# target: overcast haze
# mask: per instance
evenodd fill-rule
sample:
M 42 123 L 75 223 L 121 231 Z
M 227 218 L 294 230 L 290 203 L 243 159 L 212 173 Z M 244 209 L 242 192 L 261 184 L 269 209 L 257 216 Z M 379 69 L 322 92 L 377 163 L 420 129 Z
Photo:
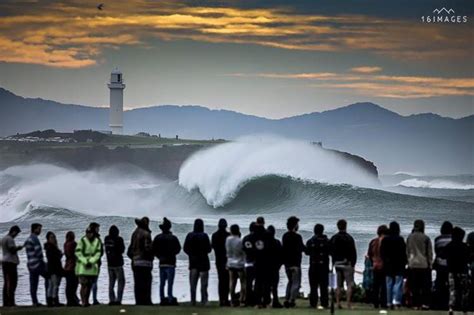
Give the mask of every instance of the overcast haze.
M 117 65 L 123 71 L 127 87 L 125 91 L 125 108 L 132 108 L 164 104 L 196 104 L 274 118 L 330 109 L 361 101 L 371 101 L 403 115 L 424 112 L 431 112 L 452 117 L 461 117 L 473 114 L 474 78 L 473 1 L 399 1 L 391 3 L 376 1 L 338 1 L 336 6 L 332 1 L 107 1 L 102 12 L 96 8 L 97 1 L 1 1 L 0 9 L 0 86 L 22 96 L 50 99 L 65 103 L 105 106 L 109 103 L 106 84 L 110 71 Z M 467 16 L 467 23 L 429 24 L 421 22 L 421 16 L 434 15 L 433 10 L 442 7 L 452 8 L 457 16 Z

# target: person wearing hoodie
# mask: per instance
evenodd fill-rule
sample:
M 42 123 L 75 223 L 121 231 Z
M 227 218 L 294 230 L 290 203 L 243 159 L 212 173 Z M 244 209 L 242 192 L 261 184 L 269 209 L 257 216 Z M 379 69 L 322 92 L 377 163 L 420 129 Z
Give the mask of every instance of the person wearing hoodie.
M 64 273 L 61 261 L 63 255 L 60 249 L 59 249 L 56 236 L 53 232 L 49 231 L 46 235 L 46 239 L 47 241 L 44 245 L 44 249 L 46 253 L 47 261 L 47 272 L 50 278 L 50 279 L 47 291 L 47 304 L 49 307 L 56 306 L 60 306 L 64 305 L 59 302 L 59 295 L 58 295 L 61 278 Z
M 176 257 L 181 250 L 181 245 L 178 239 L 171 231 L 172 226 L 171 222 L 165 217 L 159 227 L 163 231 L 155 237 L 153 241 L 153 252 L 159 261 L 160 277 L 160 305 L 164 306 L 171 305 L 178 305 L 177 300 L 173 295 L 173 288 L 176 264 Z M 165 296 L 165 288 L 167 282 L 167 296 Z
M 257 225 L 256 222 L 251 222 L 249 226 L 249 234 L 242 238 L 242 242 L 243 250 L 245 254 L 245 269 L 246 285 L 245 294 L 246 292 L 245 301 L 245 306 L 254 306 L 256 302 L 254 287 L 255 280 L 256 274 L 255 264 L 256 254 L 256 250 L 254 244 L 254 236 L 255 230 Z
M 154 255 L 153 257 L 151 232 L 149 226 L 150 221 L 148 217 L 144 217 L 141 219 L 135 219 L 136 227 L 135 231 L 132 234 L 130 244 L 127 251 L 127 255 L 132 261 L 132 267 L 134 279 L 134 290 L 136 305 L 152 305 L 151 293 L 152 287 L 152 272 Z
M 253 239 L 253 246 L 255 249 L 255 303 L 260 308 L 265 308 L 271 303 L 270 288 L 271 270 L 269 267 L 269 262 L 270 246 L 269 235 L 265 229 L 263 217 L 256 218 L 261 223 L 257 223 L 254 230 Z
M 449 275 L 449 311 L 452 315 L 454 310 L 460 310 L 466 315 L 469 309 L 469 269 L 470 251 L 469 246 L 465 243 L 463 241 L 465 235 L 465 231 L 459 227 L 454 227 L 452 231 L 452 240 L 445 248 L 445 254 Z
M 104 242 L 105 251 L 108 265 L 109 283 L 109 305 L 121 305 L 125 284 L 125 278 L 123 266 L 124 265 L 123 254 L 125 250 L 125 246 L 123 238 L 119 236 L 120 232 L 116 225 L 112 225 L 109 229 L 109 234 L 105 237 Z M 114 287 L 117 282 L 117 294 L 115 294 Z
M 287 227 L 288 231 L 284 234 L 282 240 L 284 263 L 288 281 L 286 292 L 286 296 L 284 304 L 285 308 L 292 308 L 296 306 L 295 301 L 298 296 L 301 283 L 301 269 L 302 255 L 305 251 L 305 247 L 301 235 L 297 232 L 299 219 L 294 216 L 290 216 L 287 221 Z
M 78 277 L 75 275 L 76 259 L 75 252 L 77 245 L 74 232 L 68 231 L 66 234 L 66 240 L 63 247 L 64 251 L 65 259 L 66 257 L 64 268 L 64 274 L 66 281 L 66 288 L 65 292 L 66 294 L 67 306 L 79 306 L 79 300 L 77 296 L 77 291 L 79 283 Z
M 281 308 L 283 307 L 279 300 L 278 289 L 279 282 L 280 276 L 279 277 L 281 267 L 283 263 L 283 248 L 281 242 L 275 237 L 276 231 L 274 225 L 269 225 L 267 229 L 269 246 L 268 253 L 268 258 L 269 280 L 269 287 L 272 297 L 272 308 Z
M 238 225 L 235 224 L 230 227 L 230 236 L 226 239 L 225 248 L 226 246 L 227 263 L 227 267 L 229 274 L 229 288 L 232 305 L 233 306 L 245 305 L 246 288 L 245 267 L 245 253 L 243 250 L 240 229 Z M 238 279 L 240 282 L 240 295 L 238 299 L 235 291 Z
M 431 285 L 431 271 L 433 252 L 430 238 L 424 233 L 425 225 L 423 220 L 415 220 L 413 230 L 407 239 L 407 253 L 409 277 L 409 286 L 412 292 L 412 304 L 415 309 L 429 309 L 429 304 Z
M 229 273 L 226 267 L 227 262 L 227 258 L 225 245 L 227 237 L 231 235 L 227 230 L 227 221 L 223 218 L 221 218 L 218 223 L 218 230 L 212 234 L 211 240 L 212 247 L 214 251 L 215 255 L 215 260 L 218 277 L 219 306 L 230 306 L 229 297 Z
M 396 221 L 390 222 L 388 234 L 381 242 L 380 253 L 383 263 L 383 268 L 386 278 L 387 306 L 392 309 L 401 307 L 403 292 L 403 279 L 405 271 L 405 267 L 407 262 L 406 249 L 406 245 L 404 239 L 400 235 L 400 226 Z
M 310 294 L 309 299 L 311 307 L 318 307 L 318 288 L 321 294 L 320 299 L 320 309 L 326 308 L 328 307 L 329 263 L 330 245 L 328 237 L 324 234 L 324 227 L 321 223 L 314 226 L 314 235 L 306 242 L 306 253 L 310 258 L 310 264 L 308 273 L 310 286 Z
M 191 304 L 196 306 L 196 291 L 198 282 L 200 279 L 201 287 L 201 301 L 202 305 L 206 305 L 208 301 L 208 292 L 207 292 L 210 264 L 208 255 L 212 250 L 211 243 L 208 235 L 204 231 L 204 223 L 202 219 L 195 219 L 193 232 L 188 233 L 185 239 L 184 246 L 184 252 L 189 256 L 189 268 L 190 274 L 189 278 L 190 282 Z
M 99 261 L 103 252 L 102 243 L 98 238 L 96 233 L 92 228 L 88 228 L 84 236 L 81 238 L 76 247 L 75 254 L 77 259 L 75 271 L 81 285 L 80 293 L 81 299 L 81 305 L 84 307 L 90 306 L 89 301 L 93 283 L 96 283 L 99 272 Z
M 380 225 L 377 230 L 377 237 L 371 240 L 369 244 L 367 255 L 372 262 L 373 270 L 373 279 L 372 302 L 377 310 L 380 306 L 383 310 L 387 308 L 387 296 L 386 289 L 385 272 L 383 264 L 383 260 L 381 256 L 381 244 L 383 240 L 388 233 L 388 227 L 385 225 Z
M 436 277 L 434 282 L 433 303 L 432 303 L 435 309 L 448 309 L 449 303 L 449 281 L 445 251 L 446 246 L 451 242 L 451 237 L 453 226 L 451 222 L 445 221 L 441 226 L 440 233 L 441 234 L 434 239 L 434 247 L 435 257 L 433 265 L 433 268 L 436 272 Z

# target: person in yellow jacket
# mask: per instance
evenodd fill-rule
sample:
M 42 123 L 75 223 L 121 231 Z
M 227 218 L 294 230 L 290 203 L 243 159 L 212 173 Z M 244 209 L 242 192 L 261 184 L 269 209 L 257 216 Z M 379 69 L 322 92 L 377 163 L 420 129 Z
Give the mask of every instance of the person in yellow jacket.
M 102 243 L 91 228 L 88 228 L 85 234 L 78 243 L 75 252 L 77 260 L 75 271 L 76 275 L 79 277 L 79 281 L 81 285 L 80 296 L 81 294 L 81 303 L 83 307 L 89 306 L 89 298 L 92 286 L 99 273 L 99 263 L 102 253 Z

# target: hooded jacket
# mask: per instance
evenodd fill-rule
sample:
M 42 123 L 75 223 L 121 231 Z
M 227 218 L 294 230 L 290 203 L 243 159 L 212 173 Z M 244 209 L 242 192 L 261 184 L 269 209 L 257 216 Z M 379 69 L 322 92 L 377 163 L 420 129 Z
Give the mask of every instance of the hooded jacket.
M 97 276 L 99 273 L 99 261 L 101 257 L 102 253 L 102 244 L 98 237 L 94 237 L 91 241 L 84 235 L 77 244 L 75 253 L 77 258 L 75 271 L 77 276 Z
M 422 269 L 431 268 L 433 257 L 433 253 L 431 241 L 429 237 L 420 231 L 415 230 L 407 237 L 407 251 L 408 267 L 412 269 Z
M 226 240 L 230 235 L 230 233 L 224 228 L 226 227 L 220 227 L 216 232 L 212 234 L 212 247 L 214 250 L 216 261 L 216 266 L 221 267 L 225 267 L 227 262 L 226 247 Z
M 44 245 L 45 253 L 46 251 L 47 263 L 47 270 L 48 274 L 53 275 L 61 275 L 63 274 L 63 270 L 61 260 L 63 254 L 62 253 L 57 246 L 52 244 L 48 242 L 47 241 Z
M 307 241 L 306 246 L 306 254 L 310 256 L 310 265 L 321 267 L 325 268 L 325 270 L 329 270 L 329 263 L 330 245 L 329 240 L 327 236 L 323 234 L 324 235 L 315 235 Z
M 132 267 L 146 267 L 153 268 L 153 258 L 151 232 L 147 224 L 144 219 L 136 219 L 135 222 L 137 226 L 131 237 L 131 241 L 127 251 L 127 255 L 132 261 Z
M 403 275 L 407 262 L 406 245 L 404 239 L 399 235 L 389 235 L 384 237 L 381 243 L 380 250 L 380 255 L 382 259 L 383 263 L 383 268 L 385 272 L 388 276 L 392 276 Z
M 121 267 L 124 265 L 123 254 L 125 250 L 125 247 L 123 238 L 119 236 L 119 231 L 117 227 L 113 226 L 110 228 L 109 235 L 105 236 L 104 243 L 105 251 L 108 263 L 108 267 Z
M 176 257 L 181 250 L 181 245 L 177 237 L 168 230 L 164 230 L 163 232 L 155 237 L 153 241 L 153 253 L 159 260 L 159 264 L 161 268 L 166 266 L 170 267 L 176 267 Z
M 208 255 L 212 251 L 210 240 L 208 235 L 204 231 L 204 225 L 202 220 L 195 220 L 193 232 L 188 233 L 185 240 L 184 245 L 184 252 L 188 255 L 189 259 L 189 270 L 196 269 L 201 272 L 209 271 L 210 267 L 210 263 Z

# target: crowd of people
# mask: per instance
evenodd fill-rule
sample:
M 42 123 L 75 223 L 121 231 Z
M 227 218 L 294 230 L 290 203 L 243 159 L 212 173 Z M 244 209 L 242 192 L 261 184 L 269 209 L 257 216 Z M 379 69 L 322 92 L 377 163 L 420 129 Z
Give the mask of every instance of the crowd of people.
M 152 270 L 155 257 L 159 262 L 159 283 L 160 305 L 178 305 L 173 290 L 177 255 L 183 250 L 189 259 L 189 277 L 191 304 L 197 305 L 197 289 L 200 282 L 200 304 L 208 304 L 208 282 L 211 265 L 209 254 L 214 251 L 218 282 L 219 306 L 248 306 L 260 308 L 294 308 L 300 294 L 303 255 L 309 255 L 308 277 L 310 286 L 309 301 L 310 307 L 325 308 L 329 306 L 328 288 L 335 288 L 335 304 L 342 309 L 342 293 L 350 309 L 357 255 L 355 241 L 347 230 L 347 222 L 342 219 L 337 222 L 338 232 L 329 239 L 324 233 L 324 225 L 314 225 L 314 235 L 305 242 L 298 232 L 299 218 L 292 216 L 287 219 L 287 230 L 280 241 L 275 236 L 275 228 L 271 225 L 266 227 L 264 217 L 259 217 L 249 225 L 249 234 L 242 237 L 240 227 L 235 224 L 229 227 L 225 219 L 219 219 L 217 231 L 210 236 L 205 232 L 203 219 L 195 219 L 193 231 L 188 233 L 182 247 L 179 240 L 172 232 L 172 223 L 165 217 L 160 225 L 161 233 L 152 238 L 148 217 L 135 220 L 136 226 L 127 249 L 118 228 L 113 224 L 103 242 L 100 235 L 100 224 L 92 222 L 76 243 L 74 232 L 67 232 L 63 249 L 59 247 L 56 235 L 50 231 L 46 233 L 46 242 L 42 245 L 40 239 L 42 225 L 38 223 L 31 224 L 31 233 L 22 246 L 16 246 L 15 239 L 22 230 L 14 225 L 2 240 L 3 259 L 2 266 L 4 280 L 3 307 L 15 306 L 15 294 L 18 278 L 17 267 L 19 263 L 18 251 L 25 249 L 29 274 L 31 299 L 34 306 L 41 306 L 36 295 L 40 279 L 44 278 L 47 306 L 60 306 L 59 289 L 62 277 L 66 280 L 65 298 L 68 306 L 89 306 L 92 294 L 92 303 L 97 305 L 97 281 L 101 268 L 102 256 L 106 256 L 109 281 L 109 305 L 121 305 L 126 282 L 124 271 L 124 253 L 131 260 L 136 305 L 152 305 Z M 406 240 L 400 235 L 400 225 L 395 221 L 377 228 L 377 237 L 370 241 L 366 257 L 363 284 L 368 300 L 378 309 L 395 309 L 403 305 L 419 309 L 458 309 L 466 312 L 473 307 L 474 232 L 470 233 L 464 243 L 465 231 L 445 221 L 441 228 L 441 235 L 434 240 L 434 253 L 431 239 L 424 233 L 424 222 L 416 219 L 411 233 Z M 278 287 L 282 265 L 286 273 L 287 281 L 284 303 L 280 303 Z M 432 283 L 432 269 L 437 273 Z M 80 299 L 76 296 L 80 284 Z

